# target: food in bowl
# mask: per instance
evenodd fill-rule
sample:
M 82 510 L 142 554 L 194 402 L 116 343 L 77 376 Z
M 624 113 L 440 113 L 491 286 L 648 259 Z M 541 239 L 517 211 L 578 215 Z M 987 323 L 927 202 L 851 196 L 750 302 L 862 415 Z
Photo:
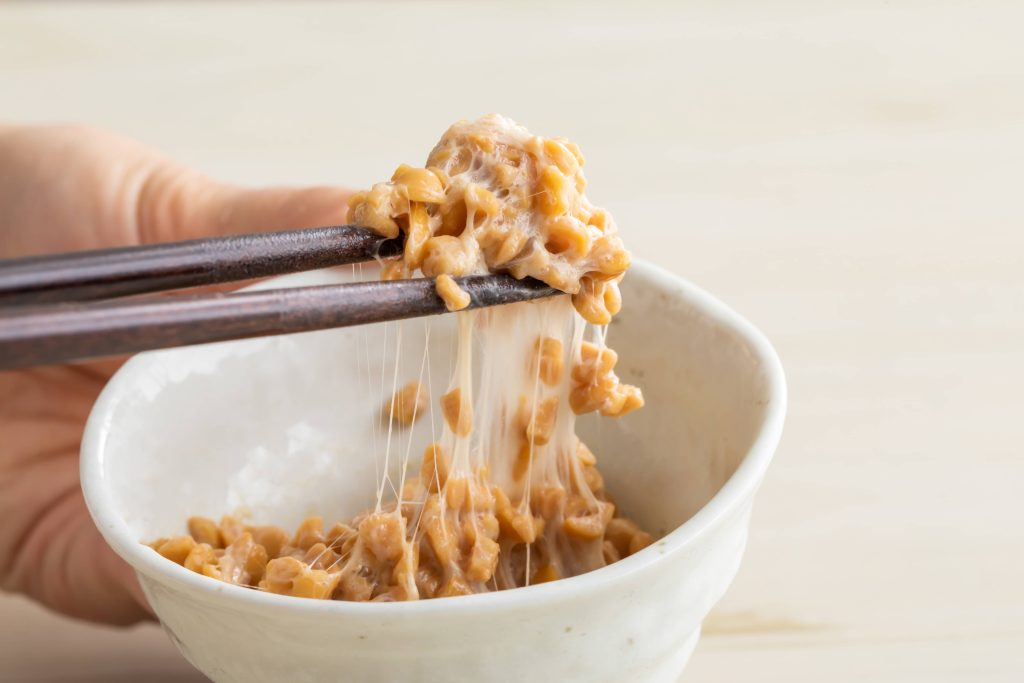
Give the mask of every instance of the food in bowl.
M 593 412 L 615 418 L 644 406 L 640 389 L 621 382 L 614 371 L 618 355 L 606 345 L 607 325 L 622 306 L 618 285 L 631 261 L 609 213 L 586 200 L 582 156 L 575 144 L 560 138 L 540 138 L 505 117 L 490 115 L 473 122 L 459 121 L 446 132 L 421 169 L 401 165 L 389 181 L 352 196 L 350 220 L 391 239 L 404 234 L 403 257 L 383 266 L 384 279 L 409 278 L 419 272 L 436 279 L 437 293 L 459 317 L 454 372 L 438 407 L 443 418 L 441 435 L 423 452 L 418 476 L 407 476 L 408 458 L 403 459 L 399 482 L 382 475 L 373 509 L 325 528 L 321 517 L 308 517 L 292 535 L 279 527 L 246 525 L 236 517 L 189 519 L 187 534 L 150 543 L 161 556 L 211 578 L 279 594 L 310 598 L 385 602 L 456 596 L 522 587 L 586 573 L 644 549 L 655 539 L 619 511 L 605 487 L 593 453 L 576 435 L 575 416 Z M 471 302 L 453 277 L 496 272 L 536 278 L 572 296 L 475 311 L 463 311 Z M 419 380 L 398 388 L 396 374 L 392 396 L 385 402 L 382 427 L 388 434 L 411 425 L 429 407 Z M 389 484 L 395 500 L 384 499 Z

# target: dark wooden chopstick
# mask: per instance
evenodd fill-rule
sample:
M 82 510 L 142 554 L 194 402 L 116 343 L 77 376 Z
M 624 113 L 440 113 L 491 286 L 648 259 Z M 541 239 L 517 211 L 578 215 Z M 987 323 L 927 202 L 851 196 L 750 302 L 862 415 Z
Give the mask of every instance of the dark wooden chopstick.
M 386 240 L 365 229 L 347 225 L 203 239 L 152 245 L 87 251 L 0 261 L 0 307 L 74 301 L 87 301 L 243 280 L 391 257 L 400 254 L 402 246 L 401 240 Z
M 90 303 L 14 308 L 0 313 L 0 370 L 92 358 L 200 343 L 340 327 L 446 313 L 446 306 L 434 290 L 434 279 L 417 279 L 231 293 L 218 293 Z M 506 275 L 455 278 L 472 299 L 471 309 L 550 297 L 561 292 L 533 279 L 519 280 Z

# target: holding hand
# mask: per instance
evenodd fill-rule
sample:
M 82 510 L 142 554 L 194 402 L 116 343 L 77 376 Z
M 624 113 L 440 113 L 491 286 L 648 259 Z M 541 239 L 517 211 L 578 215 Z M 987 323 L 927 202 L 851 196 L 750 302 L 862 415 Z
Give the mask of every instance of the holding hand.
M 246 189 L 219 182 L 175 163 L 133 141 L 81 126 L 25 127 L 0 125 L 0 259 L 76 250 L 116 247 L 265 230 L 276 230 L 344 223 L 348 191 L 334 187 Z M 79 485 L 78 451 L 85 420 L 100 390 L 121 361 L 95 362 L 0 373 L 0 558 L 0 587 L 26 594 L 50 608 L 74 617 L 127 625 L 152 616 L 132 571 L 104 542 L 88 514 Z

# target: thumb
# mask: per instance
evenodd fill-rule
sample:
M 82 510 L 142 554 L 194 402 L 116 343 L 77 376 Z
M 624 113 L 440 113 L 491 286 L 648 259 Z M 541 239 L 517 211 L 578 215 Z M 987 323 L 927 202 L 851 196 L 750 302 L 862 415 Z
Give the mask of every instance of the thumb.
M 136 230 L 140 244 L 191 239 L 213 236 L 249 233 L 343 224 L 347 213 L 347 204 L 351 191 L 343 188 L 322 186 L 300 188 L 282 187 L 251 189 L 223 183 L 198 172 L 169 163 L 162 163 L 149 173 L 138 191 L 136 211 Z

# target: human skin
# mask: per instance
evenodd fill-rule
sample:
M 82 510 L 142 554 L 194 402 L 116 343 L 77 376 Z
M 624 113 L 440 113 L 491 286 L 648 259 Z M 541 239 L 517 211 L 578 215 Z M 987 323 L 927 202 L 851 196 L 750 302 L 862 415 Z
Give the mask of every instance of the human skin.
M 135 141 L 85 126 L 24 126 L 0 124 L 0 259 L 67 251 L 144 244 L 219 235 L 343 223 L 349 191 L 334 187 L 248 189 L 217 181 L 172 161 Z M 21 593 L 56 611 L 80 619 L 125 625 L 153 618 L 131 568 L 106 545 L 87 512 L 79 482 L 79 446 L 85 421 L 94 400 L 123 359 L 111 359 L 0 373 L 0 588 Z

